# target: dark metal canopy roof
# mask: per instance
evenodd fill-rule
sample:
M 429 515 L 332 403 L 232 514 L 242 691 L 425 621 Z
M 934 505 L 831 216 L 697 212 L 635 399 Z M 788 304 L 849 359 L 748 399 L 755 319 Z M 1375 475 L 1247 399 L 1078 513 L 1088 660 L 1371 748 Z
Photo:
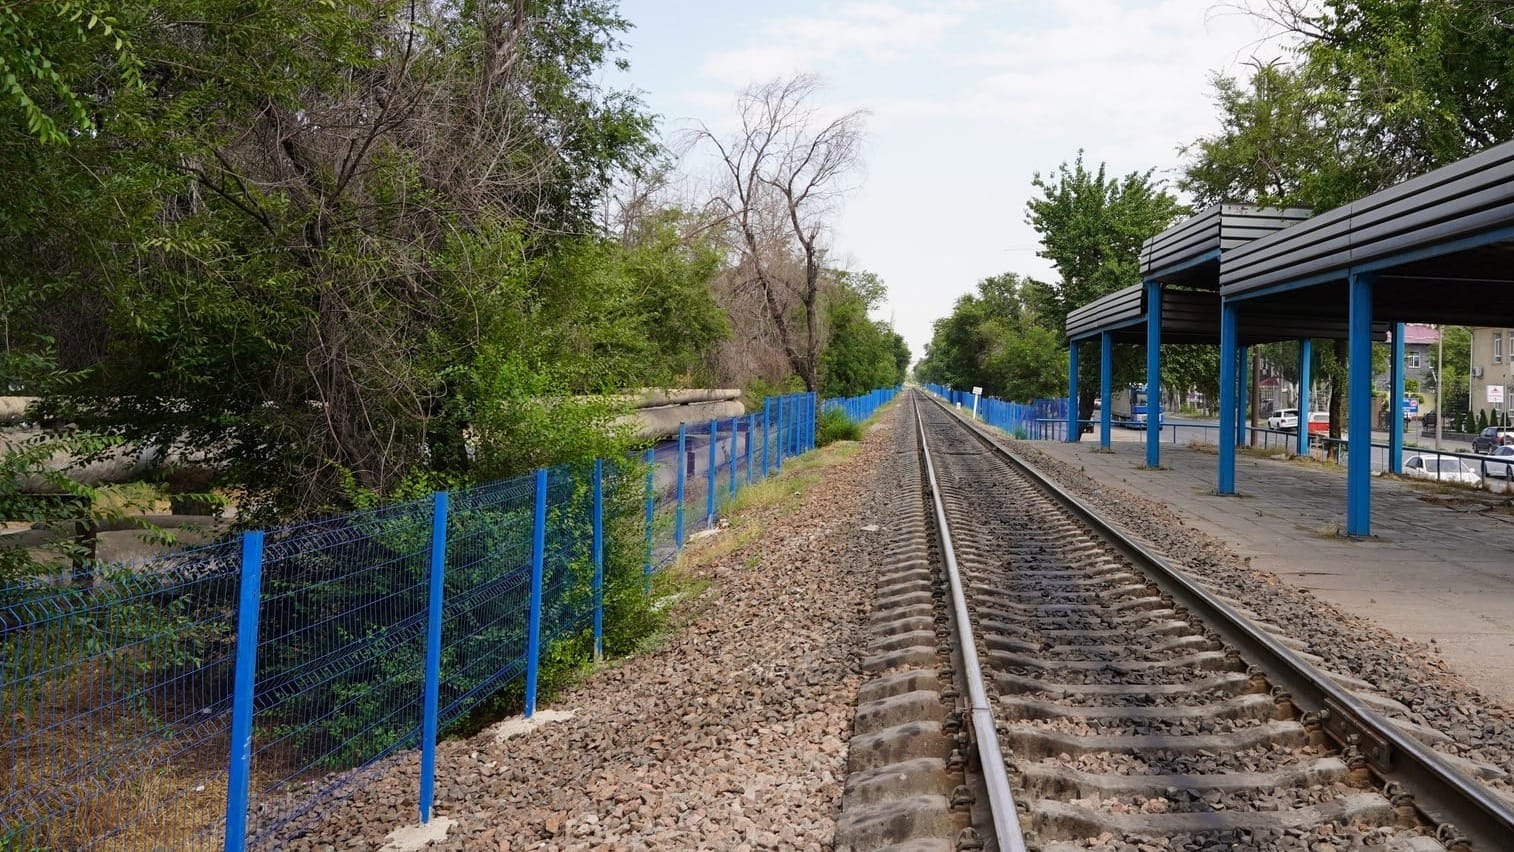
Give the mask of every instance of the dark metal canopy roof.
M 1238 334 L 1242 346 L 1305 337 L 1316 338 L 1346 339 L 1347 335 L 1346 313 L 1341 310 L 1307 310 L 1286 303 L 1249 306 L 1238 315 Z M 1141 344 L 1146 342 L 1146 302 L 1144 285 L 1134 285 L 1099 298 L 1069 313 L 1066 325 L 1067 338 L 1072 341 L 1094 338 L 1103 332 L 1110 332 L 1115 342 Z M 1220 298 L 1217 291 L 1162 289 L 1162 343 L 1215 345 L 1219 344 Z M 1386 340 L 1387 322 L 1377 322 L 1373 328 L 1373 339 Z
M 1267 296 L 1266 301 L 1286 301 L 1304 306 L 1344 305 L 1344 282 L 1353 271 L 1377 273 L 1372 286 L 1375 317 L 1387 320 L 1500 325 L 1514 320 L 1514 268 L 1514 143 L 1506 143 L 1328 212 L 1307 221 L 1226 252 L 1220 265 L 1220 283 L 1225 297 L 1248 300 L 1240 314 L 1253 310 L 1252 300 Z
M 1223 253 L 1307 219 L 1311 211 L 1297 208 L 1266 208 L 1249 205 L 1225 203 L 1213 205 L 1143 242 L 1139 265 L 1143 280 L 1207 289 L 1219 289 L 1219 259 Z

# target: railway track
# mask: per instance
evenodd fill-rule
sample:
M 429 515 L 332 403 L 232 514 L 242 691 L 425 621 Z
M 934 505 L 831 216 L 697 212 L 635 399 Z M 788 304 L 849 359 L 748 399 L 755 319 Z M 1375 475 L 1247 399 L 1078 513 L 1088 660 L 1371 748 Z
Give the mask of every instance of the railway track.
M 913 423 L 886 472 L 898 512 L 873 607 L 874 638 L 858 709 L 848 782 L 836 835 L 837 849 L 1129 850 L 1395 850 L 1399 852 L 1514 850 L 1514 808 L 1468 776 L 1479 768 L 1454 764 L 1421 743 L 1438 734 L 1388 717 L 1395 705 L 1362 683 L 1316 668 L 1305 651 L 1247 615 L 1242 604 L 1215 594 L 1133 543 L 946 409 L 913 391 L 903 404 Z

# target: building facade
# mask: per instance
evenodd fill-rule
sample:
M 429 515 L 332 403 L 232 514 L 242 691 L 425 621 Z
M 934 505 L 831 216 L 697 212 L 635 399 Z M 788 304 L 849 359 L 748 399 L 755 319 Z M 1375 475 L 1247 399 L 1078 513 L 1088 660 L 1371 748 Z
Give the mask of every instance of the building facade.
M 1510 386 L 1514 384 L 1514 372 L 1511 368 L 1509 346 L 1514 340 L 1514 329 L 1503 328 L 1473 327 L 1471 331 L 1471 351 L 1469 379 L 1470 409 L 1474 412 L 1485 409 L 1490 413 L 1504 411 L 1509 397 Z

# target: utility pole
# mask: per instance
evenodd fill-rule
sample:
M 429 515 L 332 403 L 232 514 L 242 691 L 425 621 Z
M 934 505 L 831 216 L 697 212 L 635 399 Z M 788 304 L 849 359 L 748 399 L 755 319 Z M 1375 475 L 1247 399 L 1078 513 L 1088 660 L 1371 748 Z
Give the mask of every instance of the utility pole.
M 1435 449 L 1438 453 L 1441 448 L 1441 443 L 1444 415 L 1442 408 L 1443 361 L 1443 325 L 1437 325 L 1437 348 L 1435 409 L 1436 413 Z

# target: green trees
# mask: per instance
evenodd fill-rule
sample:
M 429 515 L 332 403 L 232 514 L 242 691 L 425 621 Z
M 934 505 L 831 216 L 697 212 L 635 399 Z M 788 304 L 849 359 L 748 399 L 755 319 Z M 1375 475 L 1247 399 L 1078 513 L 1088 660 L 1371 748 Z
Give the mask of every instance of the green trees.
M 828 397 L 854 396 L 878 388 L 902 383 L 909 360 L 909 351 L 901 336 L 885 323 L 869 320 L 869 312 L 878 306 L 886 292 L 883 283 L 872 273 L 844 273 L 839 273 L 826 307 L 829 337 L 822 354 L 820 370 L 822 395 Z
M 1071 165 L 1064 162 L 1051 177 L 1036 174 L 1031 182 L 1040 195 L 1028 201 L 1026 220 L 1041 237 L 1040 256 L 1050 260 L 1060 276 L 1057 281 L 1037 285 L 1044 318 L 1051 328 L 1063 329 L 1068 312 L 1100 296 L 1140 282 L 1139 251 L 1143 240 L 1165 229 L 1188 211 L 1152 177 L 1152 171 L 1130 173 L 1119 178 L 1108 177 L 1103 162 L 1092 172 L 1085 166 L 1081 150 Z
M 5 358 L 50 358 L 87 378 L 48 401 L 57 412 L 118 437 L 200 457 L 243 492 L 241 508 L 251 520 L 350 506 L 357 495 L 396 495 L 427 483 L 475 480 L 606 450 L 603 428 L 614 412 L 573 398 L 643 384 L 706 380 L 708 351 L 728 327 L 708 287 L 722 256 L 677 210 L 653 210 L 631 220 L 619 240 L 596 228 L 595 214 L 616 175 L 640 173 L 657 153 L 651 118 L 633 94 L 602 85 L 626 22 L 602 0 L 529 0 L 433 5 L 391 0 L 354 10 L 330 4 L 227 3 L 223 0 L 123 0 L 110 12 L 67 3 L 60 17 L 28 5 L 0 13 L 0 63 L 32 62 L 42 88 L 25 81 L 0 108 L 0 184 L 11 201 L 0 211 L 0 283 Z
M 932 340 L 917 373 L 921 380 L 965 388 L 981 385 L 987 394 L 1019 402 L 1066 393 L 1066 354 L 1055 328 L 1049 328 L 1031 300 L 1034 285 L 1011 272 L 979 281 L 977 293 L 959 297 L 950 316 L 936 321 Z

